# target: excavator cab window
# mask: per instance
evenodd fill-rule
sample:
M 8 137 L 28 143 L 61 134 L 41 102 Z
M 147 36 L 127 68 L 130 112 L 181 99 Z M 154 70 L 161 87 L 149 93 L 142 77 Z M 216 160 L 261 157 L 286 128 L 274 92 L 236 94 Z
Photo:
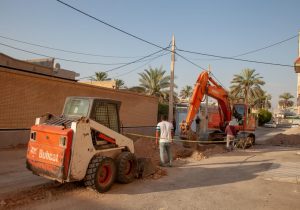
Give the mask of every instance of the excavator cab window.
M 236 104 L 235 106 L 234 104 L 233 111 L 233 115 L 237 120 L 239 125 L 243 125 L 243 120 L 245 119 L 243 119 L 245 115 L 245 106 L 242 104 Z

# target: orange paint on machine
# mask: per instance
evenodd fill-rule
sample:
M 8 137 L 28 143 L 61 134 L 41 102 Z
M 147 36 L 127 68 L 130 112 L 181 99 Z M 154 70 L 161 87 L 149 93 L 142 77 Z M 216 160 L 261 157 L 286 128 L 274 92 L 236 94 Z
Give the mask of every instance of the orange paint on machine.
M 36 126 L 32 126 L 31 131 L 30 140 L 28 144 L 27 157 L 27 167 L 33 168 L 40 173 L 46 176 L 50 176 L 57 177 L 63 179 L 67 176 L 69 165 L 71 153 L 71 147 L 73 136 L 73 130 L 70 128 L 66 129 L 62 126 L 56 126 L 42 125 Z

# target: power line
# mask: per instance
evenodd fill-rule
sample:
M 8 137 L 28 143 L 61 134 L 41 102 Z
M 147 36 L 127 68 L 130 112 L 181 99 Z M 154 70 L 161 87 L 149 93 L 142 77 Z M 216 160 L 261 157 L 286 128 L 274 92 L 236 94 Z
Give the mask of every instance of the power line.
M 93 62 L 89 62 L 76 60 L 61 58 L 57 57 L 53 57 L 48 55 L 43 54 L 32 51 L 26 50 L 9 45 L 5 44 L 0 42 L 0 46 L 1 45 L 17 50 L 22 51 L 27 53 L 36 55 L 49 58 L 55 58 L 55 59 L 64 61 L 77 63 L 93 65 L 107 65 L 105 66 L 119 65 L 128 64 L 128 62 L 116 63 L 107 63 Z M 146 61 L 149 59 L 144 60 L 143 58 L 144 58 L 143 56 L 142 59 L 138 59 L 141 60 Z M 142 61 L 137 61 L 140 62 Z
M 232 57 L 222 56 L 210 54 L 198 52 L 186 50 L 178 49 L 178 51 L 184 52 L 192 54 L 204 55 L 204 56 L 220 58 L 225 59 L 240 61 L 254 63 L 269 65 L 279 66 L 286 67 L 290 67 L 294 68 L 294 66 L 285 64 L 273 63 L 269 62 L 259 61 L 244 59 L 240 59 Z
M 146 65 L 147 65 L 152 62 L 156 59 L 164 56 L 168 54 L 170 54 L 170 52 L 166 52 L 168 53 L 164 53 L 153 58 L 148 62 L 131 70 L 122 74 L 121 74 L 114 76 L 114 77 L 118 78 L 125 75 L 129 74 L 137 70 Z
M 28 42 L 15 39 L 7 37 L 0 35 L 1 38 L 17 42 L 25 44 L 39 47 L 52 50 L 65 52 L 75 54 L 91 56 L 98 57 L 116 58 L 131 58 L 142 57 L 140 56 L 127 57 L 125 56 L 117 56 L 107 55 L 93 54 L 89 53 L 79 52 L 68 50 L 60 49 L 38 44 Z
M 245 52 L 234 56 L 230 56 L 233 58 L 235 58 L 250 54 L 263 50 L 267 49 L 272 47 L 283 43 L 298 37 L 298 35 L 295 35 L 293 36 L 278 42 L 262 47 L 254 50 L 248 51 Z M 223 58 L 219 58 L 217 59 L 193 59 L 196 60 L 223 60 Z
M 89 62 L 76 60 L 61 58 L 57 57 L 53 57 L 48 55 L 43 54 L 32 51 L 26 50 L 9 45 L 5 44 L 0 42 L 0 45 L 17 50 L 22 51 L 27 53 L 36 55 L 49 58 L 56 58 L 54 59 L 70 62 L 79 63 L 83 64 L 98 65 L 114 65 L 127 64 L 123 62 L 124 63 L 107 63 L 93 62 Z
M 197 64 L 191 61 L 185 57 L 180 54 L 176 52 L 175 53 L 175 54 L 182 58 L 193 65 L 203 70 L 204 70 L 206 69 Z
M 197 67 L 201 68 L 202 70 L 206 70 L 206 69 L 193 62 L 181 55 L 177 53 L 176 52 L 177 55 L 183 58 L 183 59 Z M 211 71 L 210 74 L 214 77 L 217 82 L 218 80 L 218 82 L 224 89 L 224 86 L 222 84 Z
M 281 41 L 268 45 L 264 47 L 258 48 L 259 49 L 249 51 L 232 57 L 236 58 L 234 57 L 239 57 L 245 55 L 253 53 L 269 48 L 283 43 L 293 39 L 299 36 L 297 35 L 290 37 Z
M 125 31 L 125 30 L 119 28 L 108 23 L 85 12 L 70 5 L 60 0 L 58 0 L 56 1 L 78 12 L 95 20 L 103 24 L 116 30 L 134 38 L 139 40 L 143 42 L 159 48 L 161 49 L 165 49 L 163 47 L 151 42 L 137 36 Z
M 107 73 L 108 72 L 114 71 L 116 70 L 132 64 L 137 63 L 140 61 L 145 59 L 146 58 L 150 57 L 163 51 L 169 48 L 170 46 L 169 44 L 169 46 L 160 50 L 145 56 L 139 59 L 135 60 L 131 62 L 129 62 L 125 64 L 111 69 L 105 71 L 103 71 Z M 90 75 L 90 76 L 79 78 L 80 79 L 78 80 L 83 79 L 89 78 L 95 75 Z

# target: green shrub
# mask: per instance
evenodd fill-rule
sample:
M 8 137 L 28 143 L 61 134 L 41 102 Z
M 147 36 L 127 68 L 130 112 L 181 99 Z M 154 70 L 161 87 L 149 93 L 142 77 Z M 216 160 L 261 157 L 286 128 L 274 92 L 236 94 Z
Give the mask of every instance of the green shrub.
M 258 121 L 259 125 L 262 125 L 268 122 L 272 119 L 272 113 L 267 110 L 263 109 L 261 109 L 258 114 Z

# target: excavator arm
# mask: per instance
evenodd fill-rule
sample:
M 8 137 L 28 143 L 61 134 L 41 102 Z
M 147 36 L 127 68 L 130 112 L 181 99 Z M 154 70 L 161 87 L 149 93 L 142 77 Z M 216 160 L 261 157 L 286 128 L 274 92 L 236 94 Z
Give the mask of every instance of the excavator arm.
M 205 95 L 209 96 L 216 99 L 218 101 L 219 107 L 222 113 L 220 113 L 221 121 L 223 124 L 231 120 L 231 111 L 230 104 L 228 98 L 228 94 L 226 90 L 220 85 L 210 76 L 208 71 L 203 71 L 199 76 L 194 87 L 194 90 L 191 98 L 189 104 L 189 109 L 186 118 L 185 122 L 182 122 L 180 127 L 181 129 L 181 136 L 187 136 L 187 135 L 189 131 L 193 120 L 198 112 L 199 109 L 202 101 Z

